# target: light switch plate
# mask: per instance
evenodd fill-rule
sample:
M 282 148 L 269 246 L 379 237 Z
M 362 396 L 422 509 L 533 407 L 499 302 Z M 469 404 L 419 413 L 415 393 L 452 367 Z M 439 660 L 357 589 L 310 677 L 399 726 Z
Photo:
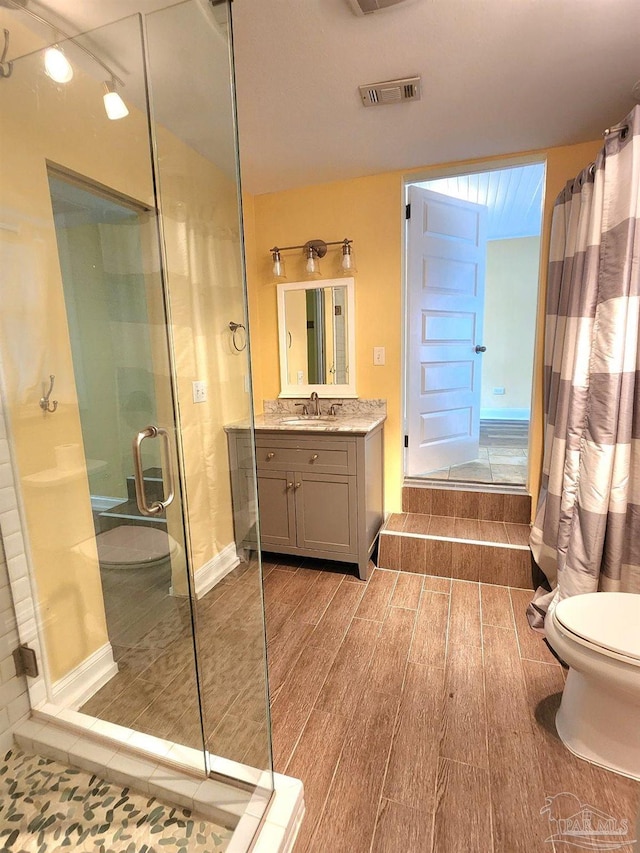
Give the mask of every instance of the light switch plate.
M 385 347 L 381 346 L 373 347 L 373 364 L 380 366 L 385 365 L 386 354 L 385 351 Z
M 193 401 L 195 403 L 201 403 L 207 401 L 207 385 L 206 381 L 195 381 L 192 383 Z

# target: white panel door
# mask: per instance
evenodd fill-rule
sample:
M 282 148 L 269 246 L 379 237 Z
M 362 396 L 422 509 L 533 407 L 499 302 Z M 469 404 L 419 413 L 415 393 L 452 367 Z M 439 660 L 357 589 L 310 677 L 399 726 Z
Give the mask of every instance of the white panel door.
M 408 223 L 407 256 L 408 289 L 407 304 L 407 391 L 406 412 L 408 437 L 407 476 L 417 476 L 442 468 L 477 459 L 479 446 L 480 381 L 486 247 L 487 207 L 412 186 L 409 190 L 410 216 Z

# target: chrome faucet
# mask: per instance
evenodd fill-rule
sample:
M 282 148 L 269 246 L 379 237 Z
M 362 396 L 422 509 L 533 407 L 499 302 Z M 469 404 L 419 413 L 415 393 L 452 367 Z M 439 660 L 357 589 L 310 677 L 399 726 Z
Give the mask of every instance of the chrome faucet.
M 316 417 L 319 417 L 321 413 L 320 411 L 319 398 L 317 392 L 313 391 L 310 396 L 310 414 Z

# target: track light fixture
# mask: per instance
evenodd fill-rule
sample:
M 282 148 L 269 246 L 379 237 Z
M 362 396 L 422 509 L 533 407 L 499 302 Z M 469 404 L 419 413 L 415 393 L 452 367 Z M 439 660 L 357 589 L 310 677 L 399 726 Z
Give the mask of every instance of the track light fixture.
M 64 53 L 57 44 L 46 49 L 44 56 L 44 61 L 45 73 L 54 81 L 62 84 L 70 82 L 73 77 L 73 68 Z
M 69 43 L 89 57 L 105 71 L 108 77 L 105 83 L 104 105 L 108 119 L 115 120 L 126 117 L 129 111 L 121 96 L 116 90 L 116 84 L 123 88 L 125 84 L 113 71 L 110 67 L 91 50 L 37 13 L 13 0 L 6 1 L 0 5 L 15 5 L 16 9 L 55 31 L 64 41 Z M 44 63 L 45 73 L 55 82 L 61 84 L 69 83 L 74 77 L 74 68 L 58 42 L 44 50 Z M 5 61 L 9 43 L 9 31 L 4 29 L 4 45 L 0 59 L 0 79 L 6 79 L 10 77 L 13 69 L 13 63 Z
M 129 110 L 119 94 L 116 90 L 116 83 L 112 77 L 111 81 L 104 81 L 105 92 L 103 98 L 106 114 L 110 120 L 117 120 L 125 117 L 129 114 Z
M 330 246 L 342 246 L 340 269 L 342 275 L 352 275 L 356 270 L 352 244 L 352 240 L 345 238 L 344 240 L 328 242 L 319 239 L 309 240 L 304 244 L 281 247 L 275 246 L 270 249 L 273 264 L 272 271 L 275 280 L 282 280 L 286 278 L 285 269 L 285 264 L 281 256 L 282 251 L 298 250 L 302 249 L 304 261 L 304 271 L 306 276 L 314 278 L 321 276 L 320 265 L 320 259 L 324 258 Z

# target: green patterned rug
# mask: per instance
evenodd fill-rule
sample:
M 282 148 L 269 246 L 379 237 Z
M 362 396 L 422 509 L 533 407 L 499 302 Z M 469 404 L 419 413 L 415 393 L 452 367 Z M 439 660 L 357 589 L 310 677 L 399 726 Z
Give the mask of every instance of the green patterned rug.
M 63 851 L 81 851 L 85 853 L 168 853 L 172 851 L 200 851 L 204 853 L 220 853 L 226 850 L 233 831 L 193 816 L 189 810 L 173 806 L 125 787 L 112 784 L 87 772 L 66 767 L 60 763 L 14 750 L 9 751 L 0 763 L 0 852 L 5 853 L 59 853 Z

